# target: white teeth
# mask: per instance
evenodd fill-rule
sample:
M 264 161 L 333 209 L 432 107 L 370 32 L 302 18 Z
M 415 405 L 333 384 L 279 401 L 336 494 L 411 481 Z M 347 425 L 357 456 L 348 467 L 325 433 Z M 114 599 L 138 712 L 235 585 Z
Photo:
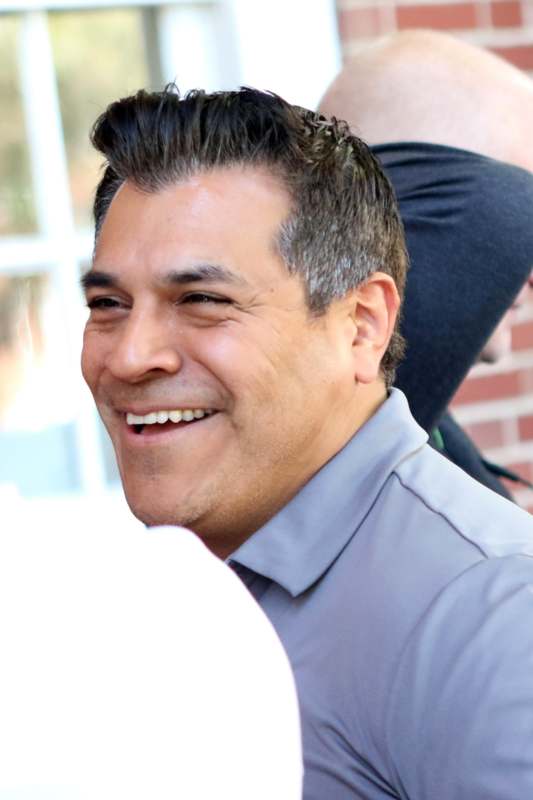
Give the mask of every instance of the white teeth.
M 155 412 L 151 412 L 145 415 L 137 415 L 130 412 L 126 413 L 126 420 L 128 425 L 151 425 L 156 423 L 163 424 L 169 420 L 174 423 L 178 423 L 182 421 L 190 422 L 196 419 L 200 419 L 213 413 L 212 409 L 198 409 L 177 409 L 169 411 L 162 410 Z

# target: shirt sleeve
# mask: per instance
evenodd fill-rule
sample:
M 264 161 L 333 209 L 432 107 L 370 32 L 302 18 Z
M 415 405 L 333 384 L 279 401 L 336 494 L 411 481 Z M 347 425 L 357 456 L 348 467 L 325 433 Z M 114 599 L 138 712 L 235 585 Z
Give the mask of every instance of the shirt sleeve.
M 412 800 L 521 800 L 533 796 L 533 559 L 526 556 L 511 556 L 483 561 L 467 570 L 444 589 L 426 612 L 404 648 L 392 687 L 388 709 L 386 735 L 391 771 L 400 790 L 400 796 Z

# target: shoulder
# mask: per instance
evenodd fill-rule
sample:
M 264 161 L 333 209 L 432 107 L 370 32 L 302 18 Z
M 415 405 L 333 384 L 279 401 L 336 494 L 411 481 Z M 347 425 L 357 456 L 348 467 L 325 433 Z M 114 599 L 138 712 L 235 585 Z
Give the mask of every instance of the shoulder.
M 533 730 L 533 624 L 533 559 L 522 554 L 482 560 L 462 573 L 436 596 L 407 640 L 398 663 L 389 698 L 386 730 L 388 749 L 396 773 L 409 796 L 434 798 L 467 797 L 471 800 L 485 800 L 488 796 L 511 800 L 533 796 L 533 753 L 531 749 Z
M 411 572 L 412 579 L 422 582 L 425 571 L 433 575 L 433 593 L 426 593 L 414 623 L 404 637 L 392 673 L 384 718 L 385 742 L 394 780 L 401 781 L 409 797 L 486 799 L 489 795 L 505 800 L 514 800 L 533 795 L 533 755 L 530 744 L 533 733 L 533 564 L 533 521 L 531 516 L 472 479 L 427 446 L 398 466 L 390 479 L 401 502 L 411 509 L 411 520 L 418 531 Z M 445 579 L 435 580 L 437 573 L 447 565 Z
M 404 460 L 393 473 L 409 499 L 409 503 L 415 507 L 420 515 L 436 529 L 445 529 L 453 539 L 458 537 L 468 542 L 487 558 L 523 553 L 533 556 L 533 517 L 523 510 L 473 479 L 457 466 L 426 445 L 410 458 Z

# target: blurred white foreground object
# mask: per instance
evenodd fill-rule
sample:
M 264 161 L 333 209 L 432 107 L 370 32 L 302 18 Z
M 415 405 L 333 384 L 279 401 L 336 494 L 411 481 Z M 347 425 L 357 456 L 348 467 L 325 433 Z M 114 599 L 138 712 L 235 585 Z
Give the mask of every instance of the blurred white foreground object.
M 302 767 L 299 722 L 294 684 L 287 658 L 270 623 L 232 571 L 210 553 L 193 533 L 177 528 L 112 530 L 103 515 L 97 523 L 58 531 L 14 526 L 0 533 L 0 800 L 171 800 L 297 800 L 301 795 Z

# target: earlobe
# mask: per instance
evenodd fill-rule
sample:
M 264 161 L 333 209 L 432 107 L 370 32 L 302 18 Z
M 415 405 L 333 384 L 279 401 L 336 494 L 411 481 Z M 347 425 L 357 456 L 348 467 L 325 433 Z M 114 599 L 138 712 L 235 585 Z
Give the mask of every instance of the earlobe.
M 380 374 L 380 364 L 393 332 L 400 305 L 399 295 L 393 277 L 381 272 L 375 272 L 354 292 L 352 310 L 354 325 L 354 336 L 352 347 L 356 381 L 367 385 L 377 380 Z

